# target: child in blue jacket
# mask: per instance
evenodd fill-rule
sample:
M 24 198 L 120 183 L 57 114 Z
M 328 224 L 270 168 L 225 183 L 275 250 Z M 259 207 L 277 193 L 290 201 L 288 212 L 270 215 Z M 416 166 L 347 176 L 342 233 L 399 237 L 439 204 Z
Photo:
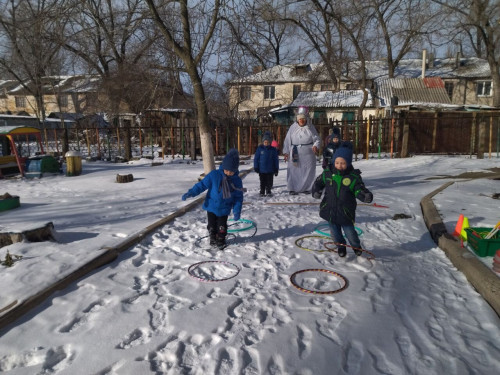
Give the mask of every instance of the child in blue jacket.
M 259 145 L 254 156 L 254 170 L 259 174 L 260 184 L 260 196 L 272 196 L 271 190 L 273 186 L 273 175 L 277 177 L 279 170 L 279 161 L 277 149 L 271 145 L 272 138 L 270 132 L 265 132 L 262 139 L 263 144 Z
M 344 142 L 337 149 L 332 158 L 332 162 L 323 171 L 321 175 L 317 177 L 313 186 L 312 194 L 314 198 L 320 199 L 324 189 L 325 193 L 320 205 L 320 217 L 329 222 L 331 234 L 337 245 L 338 254 L 341 258 L 346 256 L 346 241 L 341 230 L 343 230 L 355 252 L 357 256 L 362 255 L 360 240 L 354 226 L 355 220 L 355 213 L 357 205 L 356 199 L 367 203 L 371 203 L 373 199 L 373 194 L 366 188 L 361 176 L 361 171 L 352 167 L 352 159 L 353 153 L 352 144 L 348 142 Z
M 243 190 L 242 181 L 238 174 L 239 162 L 239 155 L 237 149 L 231 149 L 224 158 L 219 168 L 212 171 L 190 189 L 182 197 L 183 201 L 190 197 L 194 197 L 208 189 L 203 207 L 207 212 L 208 222 L 207 228 L 209 232 L 211 245 L 215 245 L 222 250 L 226 245 L 227 223 L 229 213 L 233 212 L 235 221 L 240 220 L 243 198 Z

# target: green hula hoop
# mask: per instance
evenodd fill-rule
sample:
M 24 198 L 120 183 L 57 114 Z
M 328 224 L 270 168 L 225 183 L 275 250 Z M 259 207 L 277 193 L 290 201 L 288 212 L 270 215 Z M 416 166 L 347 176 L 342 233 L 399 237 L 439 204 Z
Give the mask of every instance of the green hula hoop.
M 254 227 L 255 227 L 255 223 L 253 221 L 244 219 L 241 219 L 236 222 L 241 222 L 246 224 L 250 224 L 251 225 L 242 228 L 234 229 L 228 229 L 227 232 L 230 233 L 239 232 L 251 229 Z M 230 219 L 227 221 L 234 221 L 234 219 Z
M 328 223 L 322 223 L 318 225 L 317 225 L 315 229 L 315 232 L 322 235 L 326 236 L 331 237 L 331 234 L 326 232 L 321 231 L 319 228 L 322 227 L 329 226 Z M 364 233 L 363 232 L 360 228 L 355 226 L 356 227 L 354 227 L 358 235 L 359 236 L 360 236 Z

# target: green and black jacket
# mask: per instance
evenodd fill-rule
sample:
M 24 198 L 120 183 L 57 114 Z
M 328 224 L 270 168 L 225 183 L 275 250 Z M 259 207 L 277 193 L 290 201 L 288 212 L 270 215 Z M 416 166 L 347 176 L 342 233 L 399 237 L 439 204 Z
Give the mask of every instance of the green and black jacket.
M 320 205 L 320 217 L 329 222 L 334 224 L 345 225 L 354 225 L 355 221 L 355 212 L 357 205 L 356 198 L 364 202 L 365 194 L 370 192 L 365 186 L 362 179 L 360 170 L 354 169 L 351 164 L 345 171 L 338 171 L 333 165 L 329 165 L 329 167 L 324 169 L 322 174 L 317 177 L 314 183 L 312 191 L 313 197 L 319 199 L 325 189 L 325 193 Z

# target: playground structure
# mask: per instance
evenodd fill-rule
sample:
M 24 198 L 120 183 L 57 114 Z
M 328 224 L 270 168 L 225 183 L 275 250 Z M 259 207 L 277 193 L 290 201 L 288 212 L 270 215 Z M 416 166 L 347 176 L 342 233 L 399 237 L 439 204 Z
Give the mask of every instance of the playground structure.
M 19 174 L 23 177 L 40 177 L 43 172 L 57 173 L 60 169 L 58 162 L 51 155 L 45 155 L 42 142 L 40 130 L 36 128 L 25 126 L 2 126 L 0 129 L 0 178 L 4 178 L 4 176 L 15 175 Z

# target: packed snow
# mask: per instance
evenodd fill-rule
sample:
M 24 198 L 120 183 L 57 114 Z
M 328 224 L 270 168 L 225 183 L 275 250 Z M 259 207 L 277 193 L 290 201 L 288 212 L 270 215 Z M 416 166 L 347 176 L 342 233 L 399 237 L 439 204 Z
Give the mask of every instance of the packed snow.
M 47 298 L 43 303 L 0 331 L 0 372 L 8 374 L 295 374 L 299 375 L 346 374 L 497 374 L 500 367 L 500 318 L 432 240 L 422 218 L 420 199 L 450 181 L 456 181 L 433 199 L 448 229 L 452 233 L 460 213 L 466 215 L 471 226 L 492 227 L 500 220 L 497 197 L 500 192 L 499 180 L 452 178 L 462 173 L 500 167 L 499 156 L 480 160 L 463 157 L 419 156 L 405 159 L 377 158 L 355 161 L 377 205 L 358 205 L 357 222 L 365 254 L 357 258 L 350 249 L 345 259 L 328 250 L 330 239 L 320 237 L 327 229 L 319 215 L 318 201 L 307 195 L 290 196 L 286 189 L 286 168 L 283 160 L 271 197 L 260 198 L 258 174 L 250 172 L 242 179 L 246 191 L 241 222 L 230 222 L 229 246 L 222 250 L 208 246 L 206 212 L 199 206 L 159 227 L 112 262 Z M 0 260 L 8 253 L 22 257 L 11 267 L 0 266 L 0 316 L 9 311 L 4 307 L 17 305 L 111 248 L 116 247 L 195 200 L 181 201 L 181 196 L 196 182 L 203 170 L 202 162 L 179 158 L 158 160 L 163 165 L 152 166 L 151 160 L 143 159 L 122 164 L 83 161 L 83 174 L 67 178 L 64 174 L 33 179 L 8 179 L 0 181 L 0 192 L 20 196 L 21 207 L 0 213 L 0 232 L 19 231 L 53 222 L 58 242 L 20 242 L 0 248 Z M 133 183 L 116 183 L 116 174 L 134 174 Z M 240 173 L 252 170 L 252 159 L 242 160 Z M 480 259 L 491 268 L 492 256 Z M 317 174 L 322 170 L 318 161 Z

